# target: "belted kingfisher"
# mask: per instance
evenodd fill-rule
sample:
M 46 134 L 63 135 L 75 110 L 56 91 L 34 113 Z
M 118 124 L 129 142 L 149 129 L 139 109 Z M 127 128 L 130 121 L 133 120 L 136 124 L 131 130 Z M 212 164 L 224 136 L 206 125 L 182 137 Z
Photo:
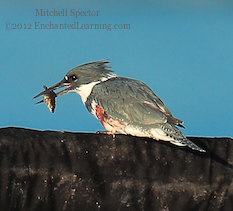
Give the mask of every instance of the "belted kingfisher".
M 96 117 L 107 131 L 104 131 L 105 134 L 113 135 L 117 132 L 124 134 L 129 134 L 133 136 L 153 138 L 153 139 L 158 140 L 168 141 L 173 144 L 180 146 L 187 146 L 193 149 L 202 152 L 206 151 L 186 138 L 176 126 L 184 127 L 182 125 L 183 121 L 173 117 L 170 111 L 165 106 L 161 100 L 147 85 L 140 81 L 123 77 L 119 77 L 111 71 L 109 61 L 104 60 L 84 64 L 70 70 L 61 81 L 38 94 L 34 98 L 47 94 L 61 87 L 65 87 L 66 88 L 56 93 L 56 97 L 69 92 L 75 92 L 80 95 L 83 104 L 87 107 L 88 111 Z

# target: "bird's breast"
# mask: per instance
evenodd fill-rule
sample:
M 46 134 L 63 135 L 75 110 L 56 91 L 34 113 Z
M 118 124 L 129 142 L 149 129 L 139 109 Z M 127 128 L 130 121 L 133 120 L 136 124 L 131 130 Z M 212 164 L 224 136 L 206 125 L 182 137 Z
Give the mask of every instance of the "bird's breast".
M 77 94 L 79 94 L 84 105 L 86 103 L 87 99 L 90 95 L 92 91 L 92 90 L 96 84 L 101 83 L 97 81 L 98 82 L 92 82 L 88 84 L 85 84 L 80 86 L 74 90 Z

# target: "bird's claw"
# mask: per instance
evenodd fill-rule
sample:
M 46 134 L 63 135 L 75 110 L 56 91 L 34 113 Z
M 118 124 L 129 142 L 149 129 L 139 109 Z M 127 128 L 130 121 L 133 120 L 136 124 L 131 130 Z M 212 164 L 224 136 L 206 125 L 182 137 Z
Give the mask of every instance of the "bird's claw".
M 113 135 L 116 134 L 111 131 L 98 131 L 95 133 L 100 134 L 105 134 L 109 135 Z

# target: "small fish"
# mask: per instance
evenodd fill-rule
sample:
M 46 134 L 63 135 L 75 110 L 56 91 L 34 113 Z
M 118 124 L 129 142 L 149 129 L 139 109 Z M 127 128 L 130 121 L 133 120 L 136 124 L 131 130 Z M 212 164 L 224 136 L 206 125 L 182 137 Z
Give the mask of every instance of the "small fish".
M 43 96 L 43 100 L 40 101 L 35 104 L 38 104 L 44 102 L 45 102 L 45 103 L 48 108 L 50 112 L 54 113 L 55 108 L 56 104 L 55 100 L 56 96 L 56 93 L 53 91 L 47 93 Z M 46 91 L 47 89 L 47 88 L 45 85 L 43 86 Z

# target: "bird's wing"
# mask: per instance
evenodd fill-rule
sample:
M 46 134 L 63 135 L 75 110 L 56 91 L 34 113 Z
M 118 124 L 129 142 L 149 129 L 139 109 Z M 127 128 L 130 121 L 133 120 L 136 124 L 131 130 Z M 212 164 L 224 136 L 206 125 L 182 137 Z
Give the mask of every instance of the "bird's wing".
M 177 119 L 173 118 L 171 113 L 165 106 L 161 100 L 157 97 L 149 87 L 142 82 L 136 80 L 119 77 L 108 80 L 102 83 L 98 84 L 93 88 L 92 93 L 88 100 L 90 105 L 91 101 L 95 101 L 110 117 L 122 120 L 129 123 L 133 123 L 139 125 L 150 125 L 160 123 L 164 123 L 169 122 L 177 125 L 182 123 L 182 121 Z

